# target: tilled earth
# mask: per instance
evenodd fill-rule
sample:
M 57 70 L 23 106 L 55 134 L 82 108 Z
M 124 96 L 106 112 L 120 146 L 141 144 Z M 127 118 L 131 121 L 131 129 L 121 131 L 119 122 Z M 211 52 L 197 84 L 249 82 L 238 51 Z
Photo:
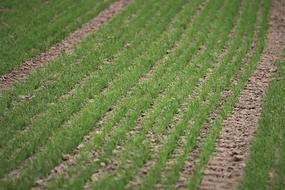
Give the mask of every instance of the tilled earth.
M 285 40 L 285 28 L 284 26 L 285 16 L 284 12 L 285 8 L 285 3 L 281 0 L 273 0 L 269 22 L 269 27 L 265 51 L 257 68 L 249 79 L 245 88 L 241 93 L 240 97 L 231 115 L 224 121 L 222 130 L 216 144 L 216 150 L 209 162 L 204 171 L 204 177 L 200 186 L 200 189 L 231 189 L 236 187 L 238 181 L 242 174 L 249 151 L 250 143 L 254 136 L 259 118 L 261 114 L 262 104 L 262 98 L 264 95 L 269 82 L 271 80 L 276 69 L 273 63 L 279 59 L 280 59 Z
M 63 53 L 72 51 L 72 48 L 81 41 L 89 34 L 95 31 L 102 25 L 112 18 L 114 16 L 120 12 L 123 8 L 127 6 L 130 0 L 118 0 L 107 9 L 103 11 L 96 17 L 87 23 L 82 26 L 81 28 L 70 34 L 67 38 L 51 47 L 47 52 L 42 53 L 38 56 L 32 59 L 27 61 L 20 66 L 9 73 L 6 74 L 0 77 L 0 90 L 3 90 L 9 88 L 14 85 L 17 81 L 25 79 L 31 72 L 40 67 L 42 67 L 49 62 L 59 56 Z
M 267 87 L 276 70 L 272 63 L 279 59 L 285 40 L 285 2 L 281 0 L 272 0 L 265 48 L 255 68 L 253 57 L 259 53 L 257 47 L 261 40 L 259 36 L 262 24 L 262 1 L 235 1 L 212 0 L 198 1 L 194 4 L 184 1 L 175 4 L 173 0 L 173 6 L 178 13 L 171 15 L 172 5 L 168 2 L 153 2 L 154 6 L 149 13 L 150 20 L 144 21 L 144 15 L 136 16 L 145 24 L 123 22 L 126 26 L 142 27 L 133 34 L 134 39 L 143 39 L 148 31 L 143 30 L 149 25 L 162 22 L 160 17 L 172 16 L 171 21 L 167 21 L 157 41 L 145 43 L 138 41 L 135 47 L 130 38 L 126 39 L 116 54 L 103 60 L 102 65 L 85 75 L 56 97 L 51 98 L 51 102 L 47 102 L 46 109 L 41 109 L 42 102 L 31 107 L 34 97 L 20 95 L 20 101 L 12 95 L 6 100 L 10 102 L 3 112 L 3 120 L 13 122 L 9 113 L 19 116 L 23 115 L 30 120 L 21 122 L 21 130 L 15 129 L 11 139 L 8 139 L 7 148 L 0 155 L 8 166 L 1 174 L 0 182 L 4 184 L 22 183 L 34 189 L 67 189 L 71 187 L 85 189 L 195 189 L 235 189 L 242 175 L 249 153 L 250 144 L 253 139 L 261 113 L 263 97 Z M 22 64 L 19 68 L 1 77 L 0 90 L 8 91 L 18 81 L 20 85 L 31 73 L 64 53 L 68 53 L 89 34 L 97 29 L 129 6 L 131 0 L 119 0 L 65 39 L 37 57 Z M 61 76 L 55 75 L 59 78 L 54 81 L 43 81 L 42 86 L 32 92 L 36 95 L 43 96 L 46 83 L 60 84 Z M 110 69 L 114 74 L 107 80 L 92 80 L 99 73 L 107 73 Z M 256 14 L 256 20 L 249 20 L 249 25 L 241 15 L 249 17 Z M 54 109 L 48 122 L 41 122 L 37 125 L 36 121 L 44 121 L 49 115 L 49 111 Z M 228 116 L 224 109 L 234 100 Z M 39 109 L 30 119 L 29 110 Z M 234 97 L 238 84 L 243 84 L 238 94 Z M 30 139 L 38 140 L 41 145 L 29 143 Z M 137 12 L 145 3 L 137 2 Z M 121 71 L 117 74 L 120 64 L 126 64 Z M 56 103 L 63 105 L 55 110 Z M 191 18 L 186 19 L 185 15 L 191 14 Z M 33 176 L 35 172 L 39 172 L 40 176 Z M 246 35 L 252 31 L 252 38 Z M 158 48 L 165 48 L 162 54 Z M 61 112 L 68 113 L 61 118 Z M 80 66 L 70 62 L 80 70 Z M 76 110 L 69 113 L 68 108 Z M 228 21 L 221 22 L 226 16 Z M 142 47 L 146 52 L 139 52 Z M 153 56 L 155 51 L 160 56 Z M 247 11 L 248 5 L 252 11 Z M 22 145 L 20 140 L 26 140 Z M 244 83 L 240 78 L 245 77 Z M 76 128 L 81 127 L 83 132 Z M 80 121 L 85 123 L 82 127 Z M 65 149 L 60 146 L 69 147 Z

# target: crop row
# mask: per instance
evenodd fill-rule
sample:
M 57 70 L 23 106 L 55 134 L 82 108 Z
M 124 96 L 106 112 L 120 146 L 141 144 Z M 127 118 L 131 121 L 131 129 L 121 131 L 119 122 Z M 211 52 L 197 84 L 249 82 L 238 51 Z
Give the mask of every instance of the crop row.
M 19 83 L 0 97 L 3 111 L 0 116 L 1 131 L 0 135 L 1 185 L 8 188 L 16 188 L 19 184 L 24 188 L 30 188 L 38 179 L 43 179 L 45 187 L 51 189 L 76 189 L 85 187 L 95 189 L 152 189 L 156 187 L 171 189 L 178 186 L 180 178 L 184 179 L 183 186 L 195 190 L 201 181 L 203 170 L 212 152 L 223 121 L 231 111 L 249 77 L 257 64 L 263 49 L 267 26 L 267 20 L 270 0 L 243 1 L 205 0 L 156 1 L 152 0 L 144 1 L 138 0 L 131 3 L 127 9 L 77 46 L 73 53 L 64 55 L 31 75 L 25 82 Z M 182 176 L 181 172 L 188 160 L 195 152 L 196 156 L 191 166 L 191 172 Z M 63 165 L 64 169 L 57 174 L 51 175 L 54 168 Z M 215 116 L 214 121 L 208 122 L 214 112 Z

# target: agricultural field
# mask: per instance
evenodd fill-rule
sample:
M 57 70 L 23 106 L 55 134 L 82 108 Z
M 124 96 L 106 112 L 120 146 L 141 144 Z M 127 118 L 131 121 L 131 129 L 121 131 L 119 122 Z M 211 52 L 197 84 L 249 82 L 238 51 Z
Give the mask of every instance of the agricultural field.
M 47 0 L 15 1 L 1 0 L 0 5 L 0 76 L 0 189 L 176 189 L 285 189 L 285 21 L 285 1 L 281 0 L 102 0 L 95 1 Z
M 71 32 L 75 30 L 75 29 L 95 16 L 109 5 L 114 0 L 102 0 L 98 1 L 86 0 L 79 0 L 77 4 L 70 0 L 63 0 L 59 2 L 55 0 L 30 0 L 23 3 L 19 0 L 12 1 L 8 0 L 1 0 L 0 5 L 1 12 L 0 21 L 1 26 L 0 31 L 0 42 L 1 46 L 0 53 L 0 67 L 1 65 L 0 76 L 10 71 L 16 66 L 20 64 L 24 61 L 39 54 L 40 53 L 49 49 L 51 45 L 61 40 Z

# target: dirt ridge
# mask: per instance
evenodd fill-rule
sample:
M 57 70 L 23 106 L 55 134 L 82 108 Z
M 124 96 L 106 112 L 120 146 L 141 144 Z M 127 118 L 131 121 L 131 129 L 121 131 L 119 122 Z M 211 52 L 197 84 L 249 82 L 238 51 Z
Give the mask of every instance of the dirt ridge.
M 85 24 L 83 24 L 81 28 L 78 29 L 60 42 L 51 47 L 50 49 L 42 53 L 36 57 L 29 60 L 17 67 L 9 73 L 3 75 L 0 79 L 0 90 L 10 89 L 17 81 L 23 80 L 31 73 L 36 69 L 45 65 L 49 62 L 62 54 L 66 52 L 70 52 L 74 47 L 77 44 L 88 36 L 92 32 L 96 31 L 100 27 L 107 22 L 114 16 L 120 13 L 132 0 L 118 0 L 112 4 L 106 9 L 100 13 L 94 18 Z
M 234 109 L 228 118 L 224 121 L 223 126 L 218 139 L 216 142 L 216 147 L 215 151 L 204 170 L 204 177 L 200 185 L 199 189 L 235 189 L 237 186 L 237 182 L 242 175 L 246 159 L 249 153 L 249 148 L 250 142 L 254 135 L 261 112 L 262 108 L 262 98 L 270 80 L 271 80 L 276 69 L 272 63 L 280 58 L 280 53 L 285 41 L 285 28 L 283 23 L 285 19 L 285 14 L 281 11 L 285 9 L 285 3 L 280 0 L 273 0 L 270 15 L 269 29 L 267 37 L 267 41 L 265 51 L 259 64 L 248 81 L 247 85 L 242 91 L 238 101 L 235 105 Z

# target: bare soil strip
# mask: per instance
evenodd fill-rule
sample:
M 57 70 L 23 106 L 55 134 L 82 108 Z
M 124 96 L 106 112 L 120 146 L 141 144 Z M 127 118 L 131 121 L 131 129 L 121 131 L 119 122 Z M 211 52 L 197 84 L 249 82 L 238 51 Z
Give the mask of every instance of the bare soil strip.
M 204 142 L 206 139 L 208 135 L 210 128 L 211 125 L 218 114 L 219 110 L 219 109 L 223 104 L 227 97 L 230 93 L 229 91 L 224 91 L 222 95 L 222 100 L 223 100 L 218 106 L 211 114 L 208 119 L 207 119 L 205 124 L 201 130 L 200 129 L 199 135 L 197 139 L 197 142 L 195 146 L 191 152 L 190 155 L 186 161 L 184 166 L 182 170 L 180 171 L 179 178 L 175 186 L 175 189 L 185 189 L 187 188 L 187 184 L 189 180 L 189 175 L 190 177 L 193 173 L 194 168 L 198 160 L 197 160 L 201 152 L 201 148 L 203 147 Z
M 123 97 L 119 99 L 117 104 L 113 105 L 109 110 L 96 125 L 84 138 L 84 139 L 71 154 L 67 154 L 68 159 L 64 160 L 63 161 L 60 165 L 56 166 L 50 173 L 46 179 L 39 181 L 46 183 L 59 176 L 66 172 L 67 167 L 78 160 L 80 156 L 80 150 L 96 135 L 100 135 L 102 132 L 102 127 L 107 121 L 114 113 L 116 107 L 120 107 L 119 106 L 128 96 L 123 96 Z M 105 173 L 109 167 L 113 170 L 114 168 L 108 165 L 113 163 L 112 159 L 111 161 L 106 164 L 107 165 L 102 165 L 99 170 L 94 173 L 91 178 L 92 182 L 96 181 L 105 174 Z M 144 75 L 139 79 L 138 83 L 142 83 L 141 80 L 148 80 L 152 75 L 149 73 L 154 73 L 154 68 L 156 68 L 164 62 L 165 61 L 162 61 L 168 59 L 164 56 L 159 62 L 159 64 L 155 65 L 148 73 Z M 133 89 L 132 87 L 127 93 L 129 95 L 132 93 Z M 99 154 L 96 150 L 92 150 L 95 152 L 90 152 L 94 155 L 95 154 Z M 88 184 L 86 184 L 85 188 L 89 188 Z M 119 127 L 117 125 L 113 127 Z M 166 55 L 167 57 L 170 55 Z
M 61 163 L 53 169 L 51 171 L 48 176 L 48 177 L 43 180 L 39 180 L 38 183 L 39 185 L 44 187 L 43 183 L 44 184 L 61 175 L 65 172 L 69 165 L 73 165 L 73 163 L 76 163 L 80 156 L 80 150 L 96 135 L 100 135 L 102 132 L 102 126 L 106 123 L 108 119 L 110 119 L 116 109 L 116 107 L 119 107 L 132 93 L 134 89 L 134 87 L 133 87 L 127 92 L 127 96 L 120 97 L 116 104 L 113 105 L 109 110 L 96 125 L 83 139 L 83 140 L 71 154 L 68 154 L 64 157 L 68 158 Z M 168 53 L 160 60 L 145 74 L 140 78 L 138 82 L 139 84 L 143 83 L 143 81 L 149 80 L 153 75 L 155 70 L 160 66 L 165 63 L 165 62 L 175 50 L 178 45 L 177 42 L 171 49 L 167 51 Z M 110 168 L 109 163 L 112 165 L 113 161 L 109 161 L 108 164 L 101 166 L 99 170 L 94 173 L 91 178 L 91 181 L 95 181 L 102 176 L 106 172 L 106 168 Z M 92 155 L 96 157 L 99 153 L 94 150 L 93 149 Z M 88 189 L 88 184 L 84 187 Z M 117 148 L 121 148 L 120 146 Z
M 206 139 L 209 133 L 210 129 L 212 125 L 216 119 L 220 114 L 221 109 L 228 98 L 232 93 L 230 89 L 226 88 L 223 92 L 221 96 L 221 100 L 217 106 L 211 113 L 207 119 L 203 127 L 200 131 L 199 136 L 198 136 L 196 145 L 191 152 L 188 158 L 186 161 L 184 166 L 180 173 L 179 179 L 176 184 L 175 189 L 179 189 L 186 188 L 189 180 L 189 176 L 191 176 L 199 158 L 199 156 L 201 152 Z M 231 79 L 231 84 L 236 84 L 242 74 L 244 70 L 247 65 L 248 60 L 252 55 L 255 50 L 255 45 L 257 41 L 258 34 L 259 30 L 256 30 L 254 36 L 253 44 L 251 48 L 244 58 L 241 67 L 238 71 L 236 75 Z M 257 27 L 258 29 L 260 23 L 260 19 L 257 18 Z M 261 12 L 259 9 L 259 14 L 261 14 Z M 232 34 L 233 35 L 234 31 Z
M 214 68 L 218 66 L 218 63 L 211 68 L 207 69 L 206 73 L 200 78 L 199 79 L 197 84 L 194 89 L 182 103 L 173 117 L 172 122 L 167 126 L 167 130 L 163 136 L 166 137 L 162 139 L 165 139 L 170 134 L 174 131 L 175 127 L 182 119 L 182 114 L 187 108 L 187 107 L 192 100 L 196 97 L 198 93 L 206 82 L 214 69 Z M 141 167 L 137 175 L 127 184 L 126 189 L 134 189 L 138 187 L 140 185 L 141 179 L 145 177 L 149 172 L 155 164 L 155 158 L 159 152 L 160 152 L 163 147 L 163 146 L 162 142 L 158 140 L 158 138 L 153 135 L 148 134 L 146 139 L 151 139 L 151 147 L 153 147 L 153 149 L 150 157 L 143 167 Z M 178 143 L 178 148 L 175 149 L 170 159 L 166 161 L 165 167 L 165 171 L 162 172 L 161 176 L 163 177 L 167 174 L 163 172 L 168 172 L 174 162 L 174 160 L 180 156 L 183 152 L 182 151 L 183 146 L 185 146 L 186 142 L 186 136 L 190 134 L 184 134 L 179 138 Z M 155 185 L 155 189 L 165 189 L 168 187 L 163 187 L 159 182 Z M 205 45 L 201 45 L 200 50 L 201 51 L 205 49 Z M 190 120 L 189 125 L 190 125 L 194 121 Z
M 45 187 L 48 182 L 64 174 L 69 166 L 76 164 L 76 163 L 80 156 L 80 151 L 94 136 L 102 133 L 102 127 L 113 114 L 117 107 L 122 103 L 133 93 L 134 87 L 133 87 L 127 92 L 127 96 L 124 96 L 119 99 L 116 104 L 113 105 L 109 110 L 96 125 L 93 130 L 84 137 L 84 139 L 71 154 L 65 155 L 66 159 L 52 170 L 46 178 L 37 181 L 37 186 L 41 187 Z M 166 53 L 163 58 L 158 61 L 153 67 L 138 80 L 138 84 L 142 84 L 145 81 L 149 80 L 154 74 L 156 69 L 158 68 L 168 60 L 170 56 L 174 53 L 176 49 L 186 36 L 182 35 L 175 43 L 174 46 L 169 49 Z M 102 165 L 99 170 L 94 173 L 91 178 L 91 182 L 95 182 L 101 177 L 109 170 L 106 168 L 111 168 L 112 171 L 116 168 L 113 166 L 109 166 L 109 164 L 113 165 L 114 161 L 113 163 L 112 159 L 109 163 Z M 130 132 L 133 136 L 138 131 L 143 118 L 146 116 L 147 112 L 141 113 L 135 126 Z M 170 88 L 168 87 L 162 91 L 158 97 L 160 97 Z M 91 152 L 93 156 L 97 157 L 99 153 L 95 150 Z M 117 146 L 115 152 L 119 152 L 122 148 L 121 146 Z M 155 102 L 151 102 L 149 110 L 151 110 L 155 104 Z M 87 183 L 84 188 L 88 189 L 90 184 Z M 202 11 L 200 9 L 197 14 Z M 189 24 L 193 22 L 189 22 L 188 26 Z
M 198 137 L 196 146 L 194 147 L 184 165 L 184 166 L 180 172 L 179 177 L 179 178 L 175 186 L 175 189 L 182 189 L 187 187 L 187 183 L 189 179 L 189 176 L 191 176 L 193 172 L 194 167 L 201 152 L 202 145 L 208 135 L 210 128 L 211 125 L 215 119 L 219 114 L 220 109 L 230 94 L 230 90 L 225 90 L 222 94 L 221 102 L 219 104 L 208 117 L 204 125 L 201 129 Z M 238 20 L 236 20 L 236 24 L 234 28 L 229 35 L 229 38 L 232 39 L 235 33 L 237 28 L 237 24 Z M 226 53 L 226 47 L 225 50 L 219 57 L 221 59 Z M 241 10 L 240 8 L 239 16 L 238 16 L 240 19 Z
M 173 129 L 178 122 L 182 119 L 182 115 L 181 111 L 186 109 L 188 104 L 193 100 L 193 98 L 197 96 L 198 92 L 201 88 L 207 81 L 209 77 L 212 73 L 212 69 L 208 69 L 206 74 L 201 78 L 195 88 L 195 89 L 191 95 L 189 95 L 185 102 L 184 101 L 181 107 L 176 114 L 173 119 L 173 123 L 169 126 L 169 129 Z M 186 146 L 187 142 L 187 137 L 189 134 L 191 130 L 189 130 L 183 135 L 179 138 L 178 142 L 178 146 L 174 151 L 170 159 L 166 161 L 165 166 L 165 170 L 163 170 L 161 176 L 163 181 L 164 179 L 167 174 L 172 168 L 175 163 L 175 160 L 179 158 L 184 152 L 183 151 L 184 146 Z M 155 185 L 155 189 L 163 189 L 168 187 L 164 187 L 160 182 L 162 181 L 160 181 Z M 193 120 L 192 119 L 189 123 L 189 125 L 192 125 L 193 124 Z
M 43 53 L 31 60 L 25 62 L 11 72 L 4 75 L 0 78 L 0 90 L 8 89 L 14 85 L 17 81 L 25 79 L 31 72 L 38 68 L 43 66 L 63 53 L 72 51 L 73 47 L 82 40 L 87 37 L 88 34 L 95 31 L 101 26 L 108 21 L 114 16 L 121 12 L 130 2 L 132 0 L 119 0 L 114 3 L 110 5 L 107 9 L 101 12 L 100 14 L 77 30 L 69 35 L 69 36 L 62 41 L 56 44 L 47 51 Z
M 285 15 L 284 11 L 285 7 L 285 3 L 280 0 L 273 0 L 270 16 L 269 29 L 267 37 L 267 42 L 264 54 L 258 66 L 249 79 L 245 89 L 242 91 L 238 101 L 235 105 L 234 109 L 230 116 L 224 121 L 223 126 L 216 144 L 216 150 L 207 165 L 204 171 L 204 177 L 200 185 L 199 189 L 232 189 L 236 188 L 237 182 L 242 174 L 245 164 L 246 159 L 249 153 L 249 144 L 256 130 L 258 120 L 260 116 L 262 107 L 262 98 L 275 70 L 276 70 L 272 63 L 280 58 L 280 52 L 284 46 L 285 38 L 285 29 L 284 25 Z

